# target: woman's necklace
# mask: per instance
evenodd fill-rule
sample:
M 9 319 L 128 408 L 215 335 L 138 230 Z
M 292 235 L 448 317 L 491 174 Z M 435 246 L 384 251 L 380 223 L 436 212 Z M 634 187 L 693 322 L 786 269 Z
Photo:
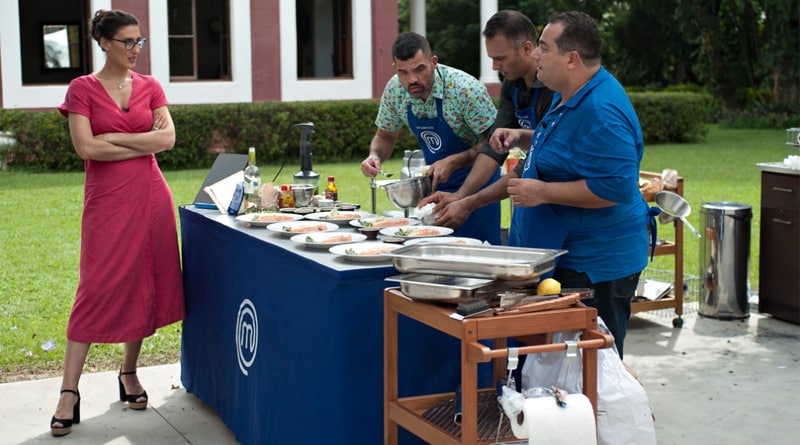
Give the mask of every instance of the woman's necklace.
M 108 74 L 107 73 L 103 73 L 103 78 L 110 80 L 117 83 L 117 85 L 118 89 L 122 90 L 125 86 L 126 81 L 130 80 L 130 78 L 126 76 L 123 80 L 119 82 Z

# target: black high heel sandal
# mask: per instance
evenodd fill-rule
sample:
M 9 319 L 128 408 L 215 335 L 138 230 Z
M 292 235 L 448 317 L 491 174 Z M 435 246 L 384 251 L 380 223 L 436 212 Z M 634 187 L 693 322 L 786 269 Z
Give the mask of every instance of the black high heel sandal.
M 122 375 L 135 375 L 137 371 L 122 372 L 121 369 L 118 376 L 120 401 L 127 402 L 129 408 L 136 410 L 142 410 L 146 409 L 148 401 L 147 391 L 140 394 L 132 395 L 127 394 L 121 379 Z M 144 397 L 145 401 L 139 401 L 137 400 Z
M 58 419 L 53 416 L 50 423 L 52 436 L 63 436 L 70 433 L 73 424 L 80 424 L 80 395 L 77 390 L 65 389 L 60 391 L 60 395 L 66 392 L 71 393 L 77 396 L 77 400 L 73 406 L 73 419 Z M 54 426 L 55 423 L 59 423 L 63 426 Z

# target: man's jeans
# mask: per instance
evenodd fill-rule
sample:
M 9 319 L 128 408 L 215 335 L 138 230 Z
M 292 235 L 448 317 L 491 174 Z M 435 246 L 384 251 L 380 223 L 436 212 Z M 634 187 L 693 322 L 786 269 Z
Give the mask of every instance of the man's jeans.
M 616 347 L 621 360 L 623 356 L 623 347 L 627 329 L 627 324 L 631 314 L 631 305 L 639 280 L 640 272 L 620 279 L 597 283 L 591 283 L 587 274 L 567 269 L 556 268 L 553 278 L 561 283 L 562 288 L 584 288 L 588 287 L 594 289 L 594 296 L 590 299 L 580 300 L 586 305 L 597 309 L 600 316 L 614 337 Z

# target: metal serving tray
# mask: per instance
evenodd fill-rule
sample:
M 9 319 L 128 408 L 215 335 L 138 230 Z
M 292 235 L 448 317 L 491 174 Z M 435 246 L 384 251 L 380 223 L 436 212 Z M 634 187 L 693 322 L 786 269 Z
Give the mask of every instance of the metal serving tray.
M 385 278 L 386 281 L 392 281 L 400 283 L 402 293 L 409 297 L 414 299 L 456 302 L 460 300 L 473 298 L 476 290 L 492 284 L 495 280 L 439 275 L 415 274 L 403 274 Z
M 487 245 L 477 246 L 446 244 L 416 244 L 410 246 L 406 246 L 381 254 L 392 257 L 393 264 L 400 272 L 455 276 L 518 281 L 533 279 L 553 269 L 557 257 L 567 253 L 567 250 L 525 248 Z

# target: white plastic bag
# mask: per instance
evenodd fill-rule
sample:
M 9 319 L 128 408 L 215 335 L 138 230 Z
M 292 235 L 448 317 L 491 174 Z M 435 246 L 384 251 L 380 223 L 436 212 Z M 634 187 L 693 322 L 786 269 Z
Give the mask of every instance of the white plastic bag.
M 597 421 L 598 445 L 645 445 L 656 444 L 656 440 L 653 417 L 645 390 L 641 385 L 626 369 L 614 348 L 598 349 L 597 377 L 598 407 Z M 522 371 L 522 388 L 541 386 L 557 386 L 571 392 L 582 392 L 582 356 L 578 348 L 578 358 L 568 367 L 566 361 L 566 351 L 561 351 L 531 355 L 527 356 Z M 553 334 L 553 343 L 579 340 L 580 331 L 567 331 Z M 598 326 L 601 331 L 608 332 L 604 324 L 598 317 Z

